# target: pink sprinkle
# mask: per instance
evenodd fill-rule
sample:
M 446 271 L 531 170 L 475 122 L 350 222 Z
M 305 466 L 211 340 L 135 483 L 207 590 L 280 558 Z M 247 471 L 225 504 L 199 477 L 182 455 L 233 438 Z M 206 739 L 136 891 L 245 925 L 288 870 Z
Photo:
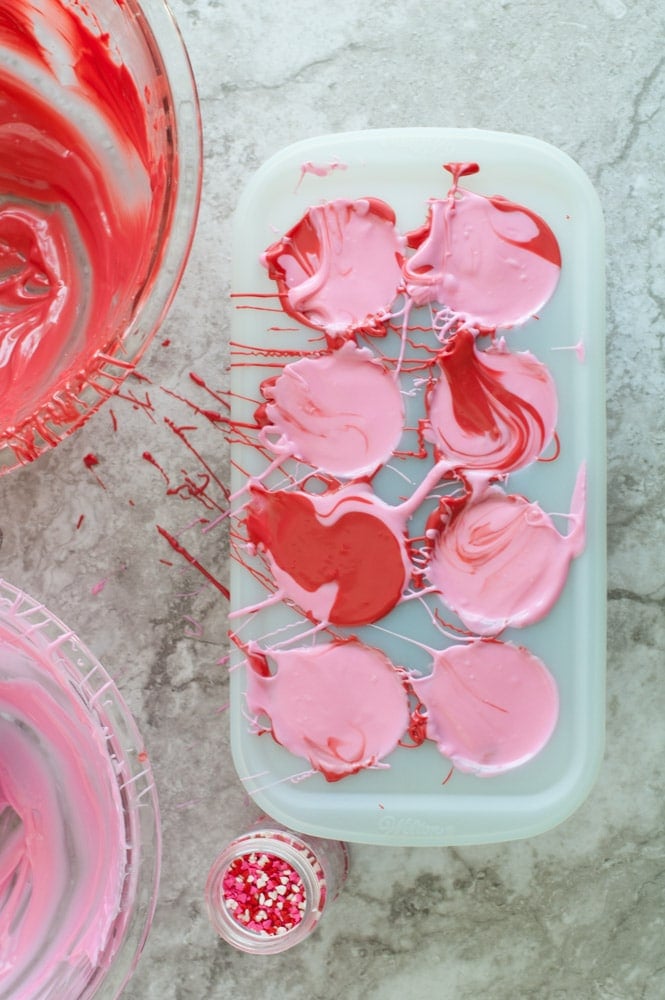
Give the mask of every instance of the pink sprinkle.
M 276 856 L 263 853 L 259 855 L 255 852 L 235 858 L 225 872 L 222 882 L 223 900 L 227 910 L 237 922 L 255 933 L 265 936 L 281 935 L 291 930 L 301 922 L 306 906 L 305 888 L 300 876 L 287 862 Z M 280 899 L 276 906 L 272 905 L 275 899 Z

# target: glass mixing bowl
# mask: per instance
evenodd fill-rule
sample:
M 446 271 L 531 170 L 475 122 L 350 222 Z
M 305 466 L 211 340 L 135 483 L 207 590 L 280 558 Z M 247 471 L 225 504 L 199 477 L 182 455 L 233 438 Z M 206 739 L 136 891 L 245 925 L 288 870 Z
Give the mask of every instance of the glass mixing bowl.
M 85 1000 L 118 997 L 134 969 L 150 928 L 157 896 L 161 850 L 158 806 L 150 765 L 134 721 L 110 676 L 80 640 L 43 606 L 13 586 L 0 580 L 0 1000 Z
M 181 278 L 194 233 L 201 189 L 201 125 L 195 84 L 187 54 L 173 17 L 163 0 L 96 0 L 91 5 L 75 0 L 0 0 L 0 357 L 0 473 L 30 461 L 74 431 L 116 391 L 137 362 L 165 316 Z

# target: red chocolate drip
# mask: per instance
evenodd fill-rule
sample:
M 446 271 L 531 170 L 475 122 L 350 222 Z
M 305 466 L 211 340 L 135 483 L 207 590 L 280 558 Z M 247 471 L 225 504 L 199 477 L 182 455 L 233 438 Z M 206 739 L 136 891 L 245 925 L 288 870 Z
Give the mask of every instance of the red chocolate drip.
M 157 524 L 157 530 L 162 537 L 166 539 L 170 546 L 179 554 L 191 565 L 201 573 L 216 589 L 220 591 L 228 601 L 230 598 L 229 589 L 218 580 L 193 556 L 188 551 L 184 546 L 165 529 Z
M 211 468 L 208 463 L 191 443 L 187 437 L 185 432 L 192 431 L 196 431 L 197 427 L 187 426 L 177 426 L 170 418 L 165 417 L 165 423 L 184 444 L 200 463 L 228 500 L 230 493 L 229 487 L 221 481 Z

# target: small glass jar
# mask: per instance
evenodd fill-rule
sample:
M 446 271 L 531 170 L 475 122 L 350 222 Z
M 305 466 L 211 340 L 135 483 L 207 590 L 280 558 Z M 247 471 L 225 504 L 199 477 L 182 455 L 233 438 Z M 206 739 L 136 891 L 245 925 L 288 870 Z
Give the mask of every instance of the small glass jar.
M 253 828 L 232 841 L 217 857 L 208 876 L 205 892 L 208 915 L 215 930 L 225 941 L 240 950 L 255 955 L 277 954 L 301 942 L 315 930 L 326 907 L 337 898 L 348 872 L 348 850 L 343 842 L 297 834 L 278 824 L 271 823 Z

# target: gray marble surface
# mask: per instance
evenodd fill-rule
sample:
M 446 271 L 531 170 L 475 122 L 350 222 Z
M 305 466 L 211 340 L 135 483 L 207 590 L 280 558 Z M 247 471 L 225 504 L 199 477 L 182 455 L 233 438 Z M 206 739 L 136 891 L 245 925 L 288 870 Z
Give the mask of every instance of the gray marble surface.
M 159 789 L 163 814 L 164 858 L 160 900 L 147 948 L 126 993 L 128 1000 L 200 1000 L 230 997 L 293 1000 L 435 998 L 505 1000 L 660 1000 L 665 994 L 663 755 L 664 686 L 663 388 L 665 309 L 665 10 L 661 4 L 615 0 L 361 0 L 257 2 L 247 0 L 172 0 L 200 89 L 205 145 L 205 176 L 200 221 L 190 263 L 171 313 L 140 366 L 154 384 L 155 420 L 124 398 L 105 406 L 82 430 L 38 462 L 0 480 L 1 573 L 63 617 L 115 675 L 144 733 Z M 164 479 L 141 455 L 147 449 L 175 478 L 191 461 L 163 418 L 186 422 L 186 408 L 157 387 L 188 395 L 192 369 L 224 385 L 228 346 L 231 214 L 248 175 L 273 152 L 296 139 L 339 130 L 404 125 L 469 126 L 530 134 L 560 146 L 580 163 L 600 192 L 607 225 L 609 502 L 609 625 L 607 749 L 599 781 L 583 806 L 562 826 L 531 840 L 483 847 L 426 849 L 352 847 L 352 877 L 314 938 L 282 957 L 256 960 L 234 951 L 216 938 L 203 911 L 203 886 L 209 865 L 224 842 L 253 816 L 230 762 L 225 705 L 226 602 L 191 568 L 160 562 L 171 557 L 154 525 L 178 531 L 193 516 L 192 503 L 166 494 Z M 227 470 L 222 435 L 211 426 L 199 430 L 196 444 L 223 478 Z M 224 579 L 227 554 L 221 534 L 205 550 L 210 571 Z M 99 457 L 98 481 L 82 460 L 91 451 Z

